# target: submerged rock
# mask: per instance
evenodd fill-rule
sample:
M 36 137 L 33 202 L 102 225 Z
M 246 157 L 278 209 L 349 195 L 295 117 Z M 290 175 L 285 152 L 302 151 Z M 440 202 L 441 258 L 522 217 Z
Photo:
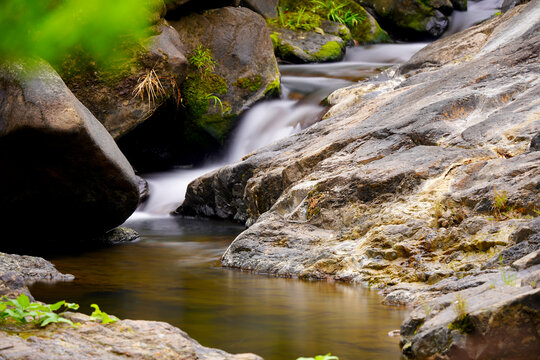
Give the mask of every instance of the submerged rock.
M 3 174 L 0 178 L 0 217 L 4 225 L 1 248 L 25 248 L 30 251 L 38 246 L 51 249 L 57 242 L 73 242 L 69 237 L 85 238 L 100 234 L 122 223 L 134 212 L 139 200 L 137 180 L 132 168 L 104 127 L 75 97 L 56 73 L 45 63 L 36 63 L 30 68 L 29 64 L 12 64 L 2 68 L 0 78 L 0 166 Z
M 244 221 L 251 227 L 238 236 L 223 256 L 222 265 L 285 276 L 364 282 L 380 288 L 400 283 L 435 284 L 456 274 L 463 276 L 487 271 L 489 262 L 501 255 L 510 263 L 535 250 L 537 211 L 540 207 L 540 153 L 529 146 L 540 129 L 538 96 L 540 92 L 538 53 L 540 41 L 540 4 L 532 3 L 515 9 L 502 16 L 458 34 L 431 44 L 398 69 L 393 68 L 377 78 L 335 92 L 327 98 L 332 107 L 323 120 L 302 132 L 253 153 L 240 162 L 217 170 L 191 182 L 181 209 L 184 214 L 220 217 Z M 504 252 L 514 246 L 521 246 L 515 256 Z

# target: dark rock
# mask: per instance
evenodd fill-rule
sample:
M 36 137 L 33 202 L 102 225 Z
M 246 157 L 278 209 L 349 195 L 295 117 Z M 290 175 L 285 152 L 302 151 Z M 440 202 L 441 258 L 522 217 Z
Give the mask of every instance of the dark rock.
M 532 139 L 529 148 L 530 151 L 540 151 L 540 133 L 537 133 Z
M 139 192 L 139 199 L 140 197 L 139 203 L 141 204 L 147 200 L 150 194 L 149 186 L 147 181 L 141 177 L 137 176 Z
M 243 6 L 245 6 L 267 18 L 277 17 L 277 12 L 278 0 L 244 0 L 240 2 Z
M 468 0 L 451 0 L 454 10 L 463 11 L 467 11 Z
M 407 1 L 409 0 L 355 0 L 360 4 L 371 9 L 375 12 L 377 19 L 383 28 L 399 38 L 405 38 L 412 39 L 426 37 L 439 37 L 444 31 L 448 24 L 448 20 L 443 13 L 449 14 L 452 9 L 452 3 L 448 0 L 433 0 L 428 2 L 419 0 Z
M 1 245 L 4 249 L 22 246 L 29 250 L 39 246 L 52 249 L 54 242 L 68 241 L 75 232 L 80 237 L 96 235 L 106 231 L 122 223 L 134 212 L 139 200 L 137 180 L 130 165 L 105 129 L 73 95 L 54 71 L 42 62 L 32 66 L 32 72 L 22 70 L 23 64 L 13 64 L 3 68 L 0 77 L 0 167 L 4 175 L 0 179 L 0 200 L 3 204 L 0 214 L 3 224 L 3 240 Z M 28 214 L 34 214 L 29 227 Z M 81 229 L 86 229 L 83 236 Z
M 501 12 L 504 13 L 508 11 L 516 6 L 529 2 L 531 0 L 504 0 L 501 6 Z
M 101 244 L 105 246 L 118 245 L 122 244 L 131 243 L 140 240 L 140 235 L 134 230 L 129 228 L 123 227 L 119 227 L 109 231 L 105 234 L 94 239 L 93 238 L 93 242 Z

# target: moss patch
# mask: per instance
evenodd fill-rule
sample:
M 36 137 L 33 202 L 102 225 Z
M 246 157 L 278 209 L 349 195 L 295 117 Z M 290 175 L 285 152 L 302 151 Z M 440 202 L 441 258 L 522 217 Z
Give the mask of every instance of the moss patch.
M 316 53 L 312 55 L 314 55 L 318 61 L 326 61 L 339 60 L 342 55 L 342 48 L 340 44 L 335 41 L 330 41 L 322 46 L 320 50 Z
M 247 89 L 252 92 L 255 92 L 260 89 L 262 85 L 262 81 L 260 76 L 258 74 L 257 76 L 250 78 L 239 78 L 233 85 L 237 86 L 239 88 L 243 89 Z
M 279 97 L 279 96 L 281 92 L 281 88 L 279 74 L 274 81 L 273 81 L 266 87 L 265 92 L 265 96 L 268 97 Z
M 459 317 L 447 326 L 451 330 L 457 330 L 462 334 L 468 334 L 473 332 L 474 330 L 474 325 L 469 315 L 465 313 L 465 315 Z

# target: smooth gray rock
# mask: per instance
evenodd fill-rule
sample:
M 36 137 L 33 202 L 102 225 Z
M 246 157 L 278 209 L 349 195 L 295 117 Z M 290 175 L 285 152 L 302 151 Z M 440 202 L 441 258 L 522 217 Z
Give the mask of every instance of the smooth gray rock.
M 383 76 L 333 93 L 328 99 L 332 106 L 323 120 L 302 132 L 253 153 L 241 162 L 219 169 L 192 182 L 188 188 L 182 210 L 184 214 L 219 217 L 244 221 L 251 227 L 238 236 L 222 258 L 223 265 L 284 276 L 336 279 L 363 282 L 382 288 L 400 283 L 417 282 L 435 284 L 458 273 L 461 277 L 486 271 L 486 263 L 502 254 L 510 259 L 504 252 L 521 242 L 528 244 L 512 262 L 534 250 L 530 229 L 535 228 L 538 217 L 534 210 L 540 208 L 540 157 L 528 150 L 531 140 L 539 131 L 540 64 L 536 60 L 540 42 L 539 4 L 531 3 L 457 35 L 435 42 L 397 70 L 392 68 Z M 505 215 L 494 210 L 496 192 L 506 192 Z
M 277 17 L 277 12 L 278 0 L 244 0 L 240 2 L 243 6 L 245 6 L 267 18 Z

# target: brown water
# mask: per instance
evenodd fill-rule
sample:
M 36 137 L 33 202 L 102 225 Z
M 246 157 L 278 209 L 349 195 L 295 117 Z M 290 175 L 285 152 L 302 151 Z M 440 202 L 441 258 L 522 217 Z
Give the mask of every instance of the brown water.
M 375 359 L 399 359 L 398 339 L 387 336 L 388 331 L 399 328 L 406 311 L 382 306 L 377 293 L 355 286 L 337 283 L 300 281 L 296 279 L 283 279 L 220 268 L 218 264 L 219 257 L 242 228 L 236 225 L 220 222 L 154 218 L 132 224 L 143 236 L 141 242 L 90 252 L 76 256 L 62 256 L 51 260 L 59 270 L 77 276 L 73 282 L 52 284 L 35 284 L 30 290 L 38 299 L 48 302 L 64 299 L 81 304 L 81 311 L 90 313 L 90 303 L 98 303 L 103 310 L 124 318 L 166 321 L 186 331 L 205 346 L 221 348 L 229 352 L 254 352 L 269 360 L 293 360 L 300 356 L 309 356 L 331 352 L 344 360 Z

